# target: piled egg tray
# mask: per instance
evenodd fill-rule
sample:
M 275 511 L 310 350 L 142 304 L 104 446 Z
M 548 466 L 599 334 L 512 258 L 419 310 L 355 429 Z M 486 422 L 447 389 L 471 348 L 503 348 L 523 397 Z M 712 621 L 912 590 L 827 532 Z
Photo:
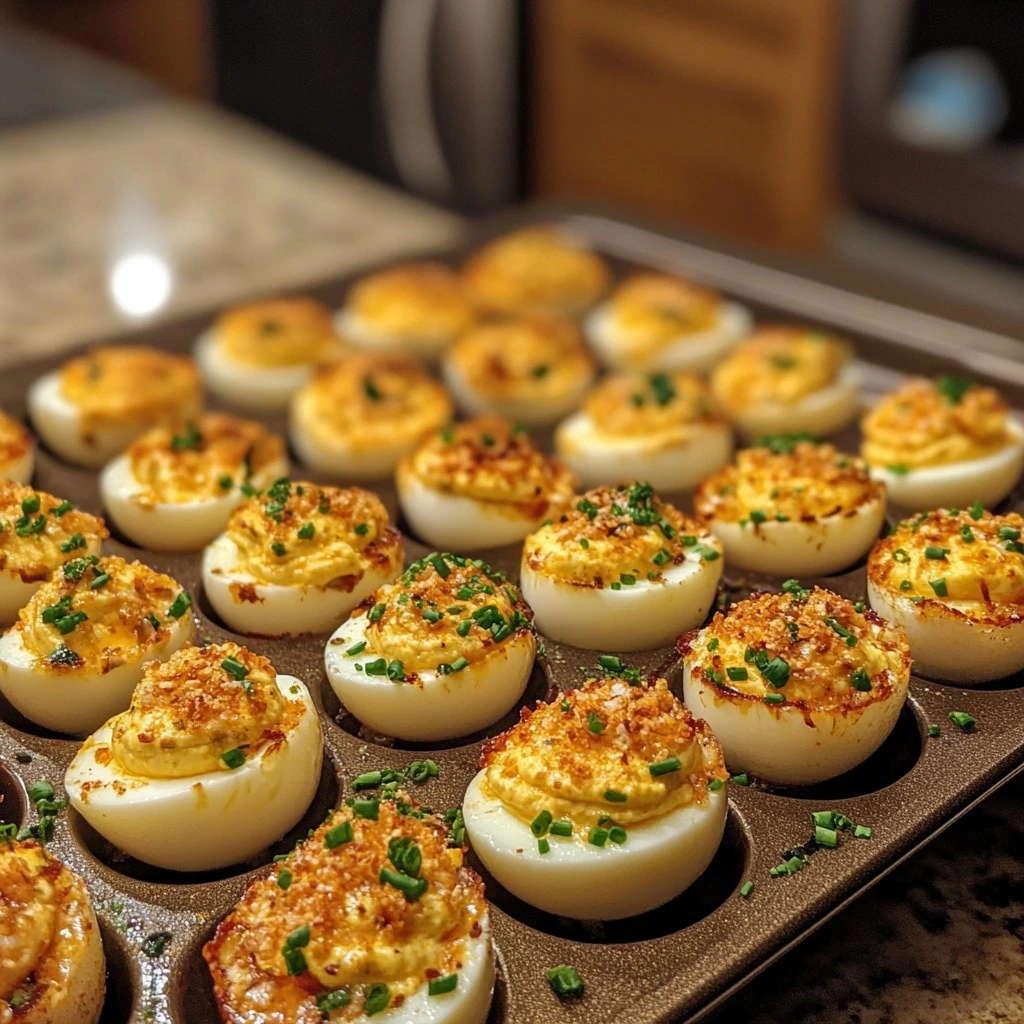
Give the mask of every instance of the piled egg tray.
M 967 690 L 914 677 L 907 703 L 891 736 L 868 761 L 840 778 L 801 790 L 732 784 L 725 839 L 707 872 L 684 894 L 660 909 L 621 922 L 578 922 L 546 915 L 517 900 L 485 874 L 500 970 L 489 1024 L 551 1024 L 556 1021 L 645 1023 L 696 1020 L 1024 767 L 1024 677 Z M 323 666 L 325 636 L 277 640 L 245 639 L 221 627 L 201 592 L 199 554 L 171 555 L 142 551 L 114 537 L 107 552 L 138 558 L 176 578 L 194 593 L 197 642 L 239 640 L 307 683 L 322 719 L 325 742 L 324 772 L 314 803 L 297 827 L 254 863 L 200 875 L 180 875 L 148 867 L 116 851 L 71 810 L 60 815 L 50 849 L 88 882 L 99 917 L 108 961 L 108 989 L 102 1024 L 217 1024 L 218 1018 L 201 947 L 250 882 L 351 792 L 350 780 L 361 772 L 433 757 L 441 776 L 414 790 L 414 797 L 438 811 L 456 806 L 478 766 L 482 743 L 517 720 L 518 708 L 480 735 L 447 744 L 404 744 L 362 734 L 329 688 Z M 831 327 L 851 339 L 865 365 L 866 398 L 896 383 L 902 373 L 964 372 L 1000 387 L 1015 407 L 1024 407 L 1024 370 L 1020 343 L 854 295 L 596 215 L 530 209 L 483 224 L 463 250 L 432 255 L 455 265 L 476 245 L 506 230 L 539 220 L 558 223 L 605 255 L 619 274 L 643 267 L 675 271 L 705 282 L 750 305 L 759 321 L 784 319 Z M 58 785 L 79 743 L 41 731 L 0 701 L 0 819 L 23 824 L 34 822 L 25 787 L 44 778 Z M 588 676 L 601 676 L 596 654 L 547 641 L 519 707 L 575 686 Z M 874 830 L 868 841 L 845 834 L 838 849 L 817 851 L 793 876 L 773 878 L 768 871 L 813 836 L 811 811 L 833 809 Z M 41 450 L 34 485 L 102 514 L 95 473 L 70 467 Z M 0 406 L 22 417 L 28 383 L 57 364 L 57 359 L 14 366 L 0 378 Z M 186 351 L 209 316 L 148 330 L 131 340 Z M 558 963 L 576 966 L 587 985 L 583 999 L 559 1004 L 546 983 L 545 971 Z M 627 665 L 666 675 L 679 694 L 680 672 L 676 653 L 668 649 L 622 656 Z M 722 601 L 779 585 L 779 579 L 737 575 L 726 567 Z M 817 581 L 854 600 L 865 596 L 864 565 Z M 516 579 L 519 548 L 481 553 Z M 309 291 L 336 306 L 351 281 L 341 280 Z M 961 733 L 947 717 L 951 710 L 966 711 L 977 719 L 977 731 Z M 840 448 L 854 451 L 859 440 L 854 429 L 836 439 Z M 393 518 L 398 513 L 391 485 L 378 489 Z M 410 537 L 406 558 L 418 558 L 428 549 Z M 283 432 L 284 417 L 269 417 L 269 426 Z M 1005 504 L 1024 509 L 1020 490 Z M 747 898 L 738 891 L 748 879 L 756 885 Z M 940 737 L 928 737 L 928 724 L 941 725 Z M 297 466 L 292 477 L 318 479 Z

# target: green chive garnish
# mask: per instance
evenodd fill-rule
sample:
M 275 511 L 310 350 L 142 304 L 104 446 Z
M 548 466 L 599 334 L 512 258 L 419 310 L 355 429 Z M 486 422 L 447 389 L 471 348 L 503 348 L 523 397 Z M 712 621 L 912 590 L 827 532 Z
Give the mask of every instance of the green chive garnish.
M 615 803 L 623 803 L 627 802 L 628 798 L 627 794 L 621 792 L 613 789 L 609 789 L 604 792 L 603 797 L 605 801 Z
M 532 834 L 536 837 L 540 837 L 546 834 L 549 830 L 553 819 L 553 815 L 549 810 L 545 809 L 540 812 L 531 823 L 530 827 Z
M 974 731 L 976 727 L 976 719 L 968 713 L 960 711 L 950 711 L 948 714 L 949 719 L 962 731 L 967 732 Z
M 662 775 L 670 774 L 681 770 L 681 762 L 678 757 L 673 756 L 666 759 L 652 763 L 648 766 L 651 777 L 658 777 Z
M 606 723 L 594 712 L 589 712 L 587 719 L 587 728 L 594 735 L 598 736 L 606 729 Z
M 450 993 L 456 989 L 458 982 L 458 974 L 454 973 L 449 975 L 437 978 L 430 979 L 428 983 L 428 995 L 435 996 Z
M 246 759 L 243 751 L 239 748 L 234 748 L 225 752 L 222 756 L 222 760 L 227 767 L 232 770 L 238 769 L 244 764 Z
M 355 656 L 363 652 L 367 646 L 365 641 L 360 641 L 345 650 L 345 654 L 349 656 Z
M 944 597 L 948 596 L 948 590 L 945 578 L 939 578 L 928 582 L 937 597 Z
M 546 978 L 550 987 L 557 997 L 561 999 L 581 996 L 584 990 L 584 984 L 575 968 L 567 965 L 561 965 L 550 969 L 546 973 Z

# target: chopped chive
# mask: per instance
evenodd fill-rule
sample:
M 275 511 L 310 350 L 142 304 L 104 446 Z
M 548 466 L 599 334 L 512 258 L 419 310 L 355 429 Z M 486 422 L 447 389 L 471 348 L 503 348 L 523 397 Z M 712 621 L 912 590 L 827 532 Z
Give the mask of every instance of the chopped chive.
M 893 551 L 892 556 L 893 560 L 900 563 L 908 563 L 910 560 L 910 556 L 906 550 L 902 548 L 898 548 Z
M 388 678 L 394 681 L 405 681 L 405 672 L 403 662 L 397 659 L 395 659 L 388 663 L 386 671 Z
M 762 702 L 766 704 L 780 704 L 785 702 L 785 698 L 783 694 L 775 692 L 776 693 L 767 693 L 763 695 Z
M 227 767 L 232 770 L 236 770 L 244 764 L 246 759 L 243 751 L 239 748 L 234 748 L 225 752 L 222 756 L 222 760 Z
M 873 830 L 869 827 L 861 825 L 856 825 L 853 833 L 855 838 L 863 839 L 872 838 Z
M 708 782 L 707 787 L 710 792 L 719 792 L 724 786 L 723 780 L 715 778 Z
M 364 670 L 367 675 L 379 676 L 383 676 L 387 674 L 388 666 L 387 660 L 381 657 L 369 662 L 365 663 Z
M 327 831 L 324 836 L 324 844 L 327 849 L 335 849 L 353 840 L 354 833 L 351 821 L 345 821 L 340 824 Z
M 386 609 L 386 605 L 382 603 L 376 603 L 371 609 L 368 614 L 368 621 L 373 622 L 379 621 L 383 615 Z
M 912 583 L 908 580 L 902 580 L 899 587 L 901 591 L 907 591 L 912 589 Z
M 360 641 L 345 650 L 345 654 L 349 656 L 355 656 L 363 652 L 367 646 L 366 641 Z
M 551 835 L 562 837 L 564 838 L 572 836 L 572 825 L 570 821 L 565 820 L 552 821 L 549 827 L 549 831 Z
M 449 975 L 430 979 L 428 983 L 428 995 L 433 996 L 441 995 L 449 993 L 455 990 L 458 983 L 458 974 L 454 973 Z M 540 852 L 547 852 L 545 849 Z
M 741 887 L 739 891 L 740 896 L 747 899 L 753 892 L 755 888 L 754 882 L 747 880 Z
M 80 533 L 75 533 L 67 540 L 59 545 L 61 552 L 66 553 L 86 547 L 86 541 L 84 535 Z
M 337 989 L 322 994 L 317 997 L 316 1002 L 317 1009 L 324 1015 L 328 1015 L 333 1011 L 347 1006 L 351 1001 L 351 993 L 346 989 Z
M 379 816 L 379 806 L 380 802 L 378 798 L 354 799 L 352 805 L 353 812 L 356 816 L 370 820 L 378 820 Z
M 352 788 L 357 791 L 363 789 L 374 788 L 380 785 L 383 779 L 383 774 L 379 771 L 363 772 L 352 780 Z
M 590 545 L 588 538 L 580 538 L 579 541 L 580 547 L 584 549 L 589 549 Z
M 609 789 L 604 792 L 603 797 L 606 802 L 619 803 L 623 803 L 627 802 L 628 798 L 627 794 L 621 792 L 613 789 Z
M 831 848 L 835 848 L 838 844 L 838 836 L 836 830 L 818 825 L 815 828 L 815 842 L 820 846 Z
M 553 815 L 548 809 L 543 809 L 533 820 L 530 826 L 532 834 L 536 837 L 541 837 L 547 833 L 552 823 Z
M 866 670 L 859 668 L 852 672 L 850 679 L 854 690 L 862 692 L 869 692 L 872 688 L 870 677 Z
M 191 595 L 188 591 L 183 590 L 177 596 L 167 610 L 167 614 L 175 618 L 180 618 L 186 613 L 193 603 Z
M 985 511 L 980 501 L 975 501 L 968 511 L 969 515 L 976 521 L 984 517 Z
M 590 831 L 588 835 L 588 843 L 600 847 L 604 847 L 609 837 L 609 833 L 607 829 L 595 825 Z
M 550 844 L 547 838 L 540 838 L 538 841 L 538 852 L 542 855 L 546 854 L 550 852 Z
M 927 729 L 927 735 L 932 738 L 938 737 L 941 733 L 941 729 L 939 725 L 935 724 L 930 724 Z
M 946 557 L 949 552 L 949 549 L 934 545 L 928 545 L 925 549 L 925 558 L 932 560 L 946 560 Z
M 598 663 L 600 667 L 613 671 L 621 671 L 624 666 L 622 660 L 618 656 L 612 655 L 601 655 L 598 659 Z
M 369 524 L 365 523 L 358 523 L 354 528 L 354 533 L 360 536 L 365 536 L 369 531 Z
M 587 727 L 590 732 L 598 737 L 606 728 L 606 723 L 594 712 L 589 712 L 587 719 Z
M 363 1013 L 368 1017 L 379 1013 L 388 1008 L 391 1002 L 391 994 L 389 986 L 383 983 L 375 983 L 368 987 L 364 998 Z
M 707 642 L 706 648 L 709 652 L 713 652 L 718 649 L 720 641 L 716 636 Z
M 464 657 L 458 657 L 450 664 L 450 673 L 456 673 L 461 671 L 469 666 L 469 661 Z
M 959 532 L 962 538 L 965 543 L 974 543 L 975 538 L 970 526 L 966 525 L 962 525 Z
M 746 772 L 733 775 L 730 779 L 730 781 L 738 785 L 745 786 L 749 785 L 749 777 Z
M 658 777 L 662 775 L 674 773 L 681 770 L 681 762 L 678 757 L 674 756 L 649 764 L 648 766 L 650 777 Z
M 731 681 L 743 681 L 748 679 L 749 675 L 747 669 L 742 667 L 727 667 L 726 674 Z
M 400 890 L 410 902 L 416 902 L 428 888 L 428 881 L 424 878 L 413 878 L 403 873 L 394 871 L 383 867 L 379 873 L 378 879 L 381 883 L 388 884 Z
M 89 585 L 91 590 L 96 590 L 101 588 L 109 582 L 111 576 L 107 573 L 101 573 L 96 575 Z
M 948 590 L 945 578 L 939 578 L 928 582 L 937 597 L 944 597 L 948 596 Z
M 567 965 L 562 965 L 549 969 L 546 973 L 546 979 L 552 990 L 559 999 L 571 998 L 581 996 L 584 990 L 584 984 L 579 974 L 575 968 Z
M 950 711 L 948 714 L 949 719 L 962 731 L 967 732 L 974 731 L 976 727 L 976 719 L 967 712 L 957 711 Z
M 764 523 L 767 519 L 767 515 L 765 511 L 761 509 L 752 509 L 749 514 L 750 521 L 756 524 Z
M 292 872 L 286 868 L 281 868 L 276 877 L 277 886 L 284 891 L 287 891 L 293 880 Z
M 221 662 L 221 666 L 235 681 L 243 681 L 247 676 L 249 671 L 243 663 L 232 655 Z

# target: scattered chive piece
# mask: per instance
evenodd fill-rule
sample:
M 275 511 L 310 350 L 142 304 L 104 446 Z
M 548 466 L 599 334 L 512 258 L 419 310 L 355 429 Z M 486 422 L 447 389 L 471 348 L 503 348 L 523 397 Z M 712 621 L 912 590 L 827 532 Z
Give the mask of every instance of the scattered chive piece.
M 767 515 L 765 511 L 760 509 L 752 509 L 749 514 L 750 521 L 756 524 L 760 524 L 765 522 L 767 518 Z
M 437 978 L 430 979 L 428 983 L 428 995 L 433 996 L 446 994 L 455 990 L 458 983 L 458 974 L 454 973 L 449 975 Z
M 910 561 L 910 557 L 908 553 L 905 549 L 899 548 L 893 551 L 892 556 L 894 561 L 901 563 L 906 563 Z
M 598 736 L 606 729 L 606 723 L 594 712 L 589 712 L 587 720 L 587 728 L 594 735 Z
M 893 464 L 885 467 L 888 471 L 897 476 L 905 476 L 910 473 L 910 469 L 908 466 L 901 464 Z
M 218 482 L 220 488 L 225 491 L 230 490 L 234 483 L 233 478 L 229 475 L 223 475 Z
M 542 855 L 546 854 L 550 852 L 550 844 L 547 838 L 540 838 L 538 841 L 538 852 Z
M 934 738 L 940 736 L 941 732 L 940 726 L 936 724 L 930 724 L 927 729 L 927 733 L 929 737 Z
M 366 647 L 366 641 L 360 641 L 345 650 L 345 654 L 349 656 L 355 656 L 363 652 Z
M 1021 530 L 1017 528 L 1003 525 L 999 527 L 998 534 L 999 539 L 1015 541 L 1020 539 L 1021 535 Z
M 282 951 L 282 955 L 287 967 L 288 974 L 293 976 L 304 973 L 307 968 L 306 960 L 301 950 L 285 946 Z
M 749 785 L 749 776 L 745 773 L 740 773 L 731 777 L 730 781 L 738 785 L 745 786 Z
M 812 821 L 815 827 L 820 827 L 828 829 L 833 829 L 837 828 L 836 819 L 836 815 L 835 811 L 825 810 L 819 811 L 811 812 Z
M 928 582 L 937 597 L 944 597 L 948 596 L 948 590 L 945 578 L 939 578 Z
M 302 540 L 308 540 L 313 538 L 315 531 L 315 525 L 311 522 L 306 522 L 297 532 L 297 537 Z
M 389 986 L 383 983 L 375 983 L 368 988 L 364 999 L 363 1012 L 366 1016 L 372 1016 L 388 1008 L 391 1001 L 391 994 Z
M 405 672 L 403 663 L 399 659 L 395 659 L 387 664 L 386 674 L 392 681 L 405 681 Z
M 287 891 L 291 884 L 293 879 L 291 871 L 286 868 L 281 868 L 278 873 L 276 880 L 277 884 L 283 891 Z
M 369 524 L 365 523 L 361 523 L 354 526 L 354 531 L 357 535 L 361 536 L 365 536 L 369 531 Z
M 632 574 L 624 573 L 620 574 L 621 585 L 630 586 L 635 585 L 636 581 L 636 576 Z
M 584 549 L 589 549 L 590 545 L 588 538 L 580 538 L 579 541 L 580 547 Z
M 38 494 L 34 494 L 21 500 L 21 509 L 25 515 L 33 514 L 39 511 L 40 505 L 40 499 Z
M 947 716 L 960 730 L 965 732 L 974 731 L 976 727 L 976 719 L 967 712 L 957 711 L 950 711 Z
M 109 582 L 110 578 L 109 574 L 105 573 L 99 573 L 90 583 L 90 589 L 93 590 L 99 589 L 106 585 Z
M 789 678 L 790 672 L 790 666 L 785 660 L 779 657 L 775 657 L 770 660 L 762 667 L 759 666 L 761 672 L 765 679 L 772 685 L 780 688 L 785 685 Z
M 681 762 L 678 757 L 674 756 L 657 762 L 651 763 L 648 766 L 651 777 L 658 777 L 662 775 L 673 773 L 681 770 Z
M 588 843 L 600 847 L 604 847 L 609 837 L 609 833 L 607 829 L 595 825 L 590 831 L 588 835 Z
M 851 675 L 851 684 L 855 690 L 862 692 L 869 692 L 872 688 L 870 677 L 864 668 L 857 668 Z
M 909 580 L 903 580 L 900 584 L 900 590 L 905 591 L 909 590 L 913 587 Z
M 469 661 L 464 657 L 459 657 L 452 662 L 450 668 L 450 673 L 455 673 L 463 670 L 469 666 Z
M 370 820 L 378 820 L 379 816 L 379 805 L 380 801 L 376 798 L 370 798 L 366 799 L 357 799 L 353 801 L 352 806 L 353 812 L 356 816 Z
M 566 820 L 558 820 L 551 823 L 549 830 L 550 835 L 566 838 L 572 836 L 572 825 L 570 821 Z
M 755 886 L 753 882 L 748 880 L 741 887 L 739 891 L 740 896 L 747 899 L 753 893 Z
M 352 780 L 352 785 L 354 790 L 358 790 L 370 788 L 374 788 L 382 783 L 383 779 L 383 774 L 379 771 L 363 772 Z
M 854 838 L 871 838 L 873 831 L 869 826 L 857 825 L 854 829 Z
M 538 838 L 543 836 L 549 831 L 553 818 L 552 812 L 544 808 L 535 818 L 531 823 L 530 827 L 533 835 Z
M 936 560 L 946 560 L 949 549 L 934 545 L 928 545 L 925 549 L 925 555 L 927 559 Z
M 600 667 L 613 671 L 621 671 L 624 666 L 622 660 L 618 656 L 612 655 L 601 655 L 598 659 L 598 663 Z
M 975 539 L 973 532 L 967 524 L 960 527 L 960 534 L 965 543 L 973 543 Z
M 724 785 L 723 780 L 716 778 L 708 782 L 707 788 L 711 792 L 716 792 L 722 789 Z
M 626 830 L 620 826 L 612 826 L 609 830 L 609 840 L 616 845 L 621 845 L 625 843 L 628 837 Z
M 339 989 L 324 993 L 317 997 L 316 1004 L 318 1009 L 322 1014 L 326 1015 L 335 1010 L 340 1009 L 348 1005 L 351 1001 L 351 995 L 347 989 Z
M 345 821 L 326 832 L 324 836 L 324 844 L 327 849 L 335 849 L 353 840 L 353 830 L 351 821 Z
M 44 780 L 32 784 L 27 787 L 27 794 L 30 800 L 33 804 L 37 804 L 41 801 L 49 801 L 53 800 L 55 793 L 54 786 L 49 782 Z
M 192 598 L 189 592 L 183 590 L 177 596 L 173 602 L 168 608 L 167 613 L 174 618 L 181 618 L 192 605 Z
M 743 681 L 748 679 L 749 675 L 746 668 L 738 667 L 727 667 L 726 671 L 728 678 L 732 681 Z
M 618 581 L 612 581 L 609 586 L 611 590 L 616 591 L 620 591 L 622 587 L 622 583 Z
M 239 748 L 234 748 L 225 752 L 222 756 L 222 760 L 227 767 L 232 770 L 238 769 L 244 764 L 246 759 L 243 751 Z
M 546 973 L 546 979 L 552 990 L 559 999 L 581 996 L 584 990 L 584 984 L 577 970 L 573 967 L 566 965 L 562 965 L 549 969 Z
M 980 501 L 975 501 L 968 511 L 969 515 L 976 521 L 984 517 L 985 511 Z
M 75 533 L 68 540 L 60 544 L 60 548 L 61 552 L 66 553 L 82 548 L 86 547 L 86 541 L 82 533 Z
M 621 792 L 613 789 L 609 789 L 604 792 L 603 797 L 606 802 L 619 803 L 623 803 L 627 802 L 628 798 L 627 794 Z
M 364 670 L 367 675 L 382 676 L 387 673 L 388 663 L 383 657 L 380 657 L 364 664 Z
M 373 606 L 368 614 L 368 620 L 371 622 L 378 622 L 383 615 L 386 609 L 385 603 L 378 603 Z
M 820 846 L 831 848 L 835 848 L 838 844 L 838 836 L 836 830 L 818 825 L 815 826 L 815 842 Z
M 378 876 L 381 883 L 389 884 L 401 891 L 409 901 L 414 902 L 420 898 L 429 886 L 426 878 L 413 878 L 400 872 L 393 871 L 387 868 L 382 868 Z
M 783 694 L 779 693 L 767 693 L 762 698 L 763 703 L 768 704 L 780 704 L 785 702 L 785 698 Z
M 713 638 L 706 644 L 706 649 L 710 652 L 714 652 L 719 646 L 719 638 Z

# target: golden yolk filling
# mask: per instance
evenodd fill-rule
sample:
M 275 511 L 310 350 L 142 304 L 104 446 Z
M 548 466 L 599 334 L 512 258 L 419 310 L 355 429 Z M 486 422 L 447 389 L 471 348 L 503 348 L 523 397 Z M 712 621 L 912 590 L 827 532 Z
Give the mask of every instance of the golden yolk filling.
M 109 536 L 103 520 L 76 509 L 70 502 L 27 486 L 9 481 L 0 481 L 0 571 L 15 574 L 25 583 L 48 580 L 61 564 L 86 554 L 97 554 L 103 539 Z
M 739 695 L 784 706 L 795 705 L 805 710 L 843 711 L 885 699 L 908 679 L 910 668 L 909 647 L 902 630 L 887 623 L 870 610 L 858 611 L 852 602 L 822 588 L 804 589 L 797 584 L 782 594 L 758 593 L 715 615 L 707 627 L 681 640 L 681 648 L 693 672 L 726 697 Z
M 610 317 L 621 342 L 635 358 L 639 358 L 653 354 L 663 347 L 688 335 L 709 329 L 717 323 L 722 305 L 721 296 L 713 290 L 670 275 L 656 274 L 638 274 L 626 280 L 614 293 L 609 304 Z
M 37 657 L 41 668 L 52 671 L 98 672 L 103 674 L 127 662 L 139 662 L 150 649 L 165 641 L 176 618 L 186 614 L 191 602 L 180 597 L 183 588 L 173 579 L 138 562 L 129 563 L 119 557 L 83 556 L 66 563 L 55 578 L 41 586 L 22 610 L 14 627 L 20 631 L 25 648 Z
M 498 398 L 542 399 L 562 396 L 580 386 L 592 373 L 592 363 L 577 328 L 569 321 L 554 318 L 534 317 L 480 326 L 460 339 L 448 356 L 475 391 Z
M 455 410 L 446 390 L 414 360 L 399 355 L 355 354 L 329 368 L 322 369 L 299 395 L 299 406 L 304 428 L 327 445 L 340 442 L 351 451 L 369 451 L 412 443 L 451 420 Z
M 833 515 L 849 515 L 866 505 L 884 499 L 884 486 L 870 478 L 863 460 L 839 452 L 831 445 L 800 442 L 787 451 L 773 451 L 766 447 L 741 450 L 733 462 L 702 481 L 694 492 L 695 511 L 704 518 L 749 524 L 755 529 L 762 522 L 811 521 Z
M 498 239 L 483 248 L 468 261 L 463 272 L 465 281 L 478 301 L 494 310 L 506 312 L 554 312 L 594 301 L 607 287 L 609 272 L 603 260 L 591 251 L 576 245 L 556 230 L 541 227 L 524 229 Z
M 285 445 L 283 439 L 268 432 L 262 424 L 221 413 L 205 413 L 190 420 L 177 420 L 170 425 L 153 428 L 131 445 L 127 452 L 133 476 L 144 489 L 133 495 L 133 501 L 147 508 L 160 503 L 179 503 L 222 497 L 230 493 L 232 489 L 285 457 Z
M 541 516 L 552 502 L 566 502 L 573 492 L 574 476 L 560 461 L 550 458 L 534 447 L 527 433 L 514 427 L 508 421 L 495 417 L 485 416 L 450 426 L 430 436 L 403 464 L 426 486 L 445 493 L 488 502 L 498 502 L 519 505 L 528 517 Z
M 648 439 L 654 438 L 663 439 L 665 443 L 679 443 L 689 439 L 697 427 L 723 421 L 715 412 L 705 386 L 698 376 L 684 372 L 669 373 L 627 374 L 609 376 L 589 394 L 583 406 L 585 412 L 599 431 L 610 435 Z
M 461 658 L 472 664 L 485 658 L 506 642 L 512 643 L 530 634 L 531 613 L 517 588 L 505 576 L 481 560 L 445 553 L 434 553 L 412 564 L 396 583 L 382 586 L 353 613 L 366 615 L 367 658 L 371 654 L 402 662 L 406 681 L 413 683 L 418 672 L 438 670 L 441 665 L 450 666 Z
M 0 466 L 8 465 L 22 459 L 30 450 L 32 446 L 31 435 L 20 423 L 4 413 L 0 410 Z
M 925 513 L 903 521 L 885 538 L 877 543 L 869 558 L 868 572 L 873 584 L 917 602 L 939 601 L 981 618 L 999 617 L 1000 612 L 1016 617 L 1024 610 L 1024 518 L 1018 512 L 996 516 L 976 506 L 970 511 L 939 510 Z
M 86 423 L 150 423 L 198 409 L 201 403 L 201 387 L 198 371 L 190 358 L 140 346 L 110 346 L 96 348 L 67 362 L 60 371 L 60 388 L 65 399 L 77 407 Z
M 128 710 L 113 718 L 110 748 L 118 764 L 126 773 L 149 778 L 183 778 L 219 770 L 231 770 L 222 762 L 224 753 L 238 749 L 245 751 L 264 741 L 279 739 L 288 731 L 290 715 L 276 682 L 276 674 L 270 662 L 235 643 L 186 648 L 175 653 L 167 662 L 147 662 Z
M 458 276 L 439 262 L 401 265 L 370 276 L 357 283 L 348 296 L 347 309 L 380 332 L 399 339 L 432 338 L 451 339 L 470 329 L 476 321 L 476 311 Z
M 388 568 L 402 560 L 401 536 L 389 523 L 387 511 L 377 496 L 361 488 L 339 488 L 281 479 L 260 496 L 251 499 L 232 514 L 226 533 L 239 552 L 239 567 L 262 583 L 284 586 L 311 586 L 350 592 L 371 568 Z
M 19 987 L 28 980 L 54 940 L 58 914 L 56 880 L 62 869 L 58 863 L 49 860 L 44 850 L 35 842 L 10 842 L 0 845 L 0 1000 L 9 1001 Z
M 841 369 L 850 359 L 850 352 L 847 346 L 836 338 L 817 331 L 794 327 L 777 326 L 760 329 L 715 369 L 711 381 L 716 399 L 725 407 L 738 410 L 763 403 L 794 404 L 804 397 L 834 384 Z
M 539 703 L 533 710 L 523 709 L 520 722 L 487 744 L 480 763 L 485 772 L 482 786 L 486 794 L 501 801 L 505 808 L 527 823 L 546 810 L 556 819 L 569 819 L 576 829 L 587 829 L 608 815 L 621 825 L 638 824 L 690 805 L 706 803 L 708 781 L 727 778 L 720 751 L 708 732 L 670 692 L 666 682 L 660 678 L 650 685 L 631 686 L 622 680 L 592 681 L 551 703 Z M 650 765 L 678 757 L 680 769 L 652 776 Z
M 330 312 L 322 303 L 310 298 L 291 297 L 246 304 L 224 312 L 215 323 L 216 344 L 226 358 L 253 367 L 272 369 L 327 361 L 339 347 Z
M 1012 440 L 1009 428 L 1009 410 L 1001 395 L 996 390 L 953 378 L 940 378 L 935 382 L 916 378 L 885 398 L 862 419 L 861 427 L 863 435 L 862 454 L 870 465 L 906 469 L 946 465 L 986 456 L 1006 446 Z
M 646 483 L 628 486 L 596 488 L 582 495 L 568 511 L 526 538 L 523 556 L 534 571 L 574 584 L 600 588 L 614 581 L 630 586 L 641 580 L 658 581 L 665 571 L 683 563 L 688 551 L 713 560 L 720 556 L 720 545 L 701 522 L 685 515 L 671 505 L 660 500 Z

